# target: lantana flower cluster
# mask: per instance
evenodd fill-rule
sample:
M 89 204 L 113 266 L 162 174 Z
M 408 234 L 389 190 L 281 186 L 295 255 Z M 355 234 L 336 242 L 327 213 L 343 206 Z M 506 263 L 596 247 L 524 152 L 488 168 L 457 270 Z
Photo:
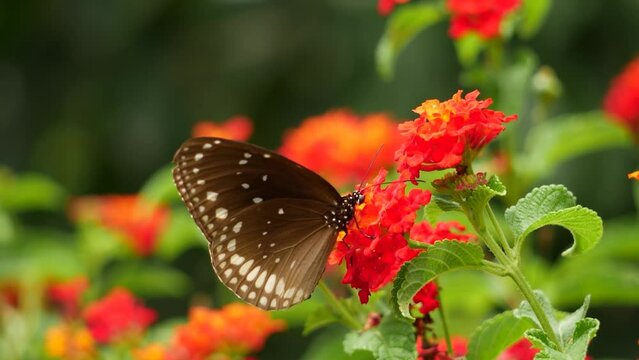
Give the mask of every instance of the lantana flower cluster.
M 459 38 L 470 32 L 476 33 L 484 39 L 488 39 L 500 36 L 501 32 L 500 29 L 504 18 L 520 6 L 522 0 L 447 0 L 447 7 L 451 14 L 451 23 L 449 31 L 450 36 L 455 39 Z

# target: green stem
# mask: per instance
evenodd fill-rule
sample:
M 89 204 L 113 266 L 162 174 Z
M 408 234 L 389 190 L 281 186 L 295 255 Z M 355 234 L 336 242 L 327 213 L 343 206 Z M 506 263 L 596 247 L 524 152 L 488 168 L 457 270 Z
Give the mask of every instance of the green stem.
M 438 294 L 437 298 L 439 302 L 438 312 L 439 312 L 442 324 L 442 328 L 444 333 L 444 337 L 447 345 L 447 354 L 452 356 L 453 352 L 452 344 L 448 327 L 443 307 L 443 303 L 440 296 Z
M 323 292 L 326 298 L 337 314 L 340 317 L 344 324 L 348 326 L 354 330 L 360 330 L 362 326 L 349 312 L 340 301 L 336 298 L 334 294 L 324 281 L 325 280 L 320 280 L 319 285 L 320 288 Z
M 489 219 L 498 236 L 497 238 L 502 248 L 509 257 L 515 258 L 513 251 L 506 237 L 504 232 L 499 223 L 490 205 L 487 205 L 486 208 Z
M 407 240 L 407 241 L 410 248 L 419 249 L 427 249 L 433 245 L 431 244 L 425 243 L 417 241 L 410 239 Z

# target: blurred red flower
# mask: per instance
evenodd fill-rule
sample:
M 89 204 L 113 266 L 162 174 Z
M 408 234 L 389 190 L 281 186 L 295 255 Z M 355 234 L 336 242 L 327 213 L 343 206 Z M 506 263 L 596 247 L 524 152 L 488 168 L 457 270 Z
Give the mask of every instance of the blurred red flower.
M 632 179 L 639 180 L 639 170 L 633 172 L 628 174 L 628 179 Z
M 639 57 L 631 61 L 620 74 L 612 80 L 610 87 L 604 99 L 603 105 L 605 112 L 612 116 L 614 120 L 629 130 L 634 135 L 637 142 L 639 142 Z
M 421 304 L 417 306 L 417 307 L 420 312 L 425 315 L 431 311 L 436 310 L 439 306 L 439 300 L 437 299 L 438 293 L 438 288 L 436 282 L 429 282 L 417 292 L 413 298 L 413 302 L 416 304 Z
M 167 352 L 167 360 L 202 360 L 207 359 L 213 354 L 224 354 L 237 356 L 244 355 L 260 350 L 263 346 L 268 336 L 285 328 L 284 321 L 271 319 L 268 312 L 246 304 L 232 303 L 219 310 L 209 309 L 202 307 L 195 307 L 190 310 L 188 322 L 177 328 L 172 343 Z
M 521 0 L 447 0 L 447 7 L 451 14 L 451 25 L 449 31 L 449 35 L 455 39 L 459 38 L 470 32 L 475 32 L 484 39 L 488 39 L 500 36 L 500 28 L 503 18 L 520 6 Z
M 327 178 L 333 184 L 338 187 L 348 184 L 362 181 L 373 158 L 380 146 L 384 145 L 374 164 L 372 171 L 392 165 L 394 153 L 402 140 L 397 129 L 397 124 L 389 116 L 382 114 L 374 114 L 358 116 L 346 109 L 330 111 L 324 114 L 308 118 L 303 122 L 299 128 L 288 131 L 284 136 L 283 143 L 279 150 L 281 154 L 311 169 Z
M 429 244 L 433 244 L 435 241 L 444 239 L 461 241 L 464 242 L 473 240 L 477 237 L 473 234 L 461 233 L 467 230 L 464 226 L 455 221 L 441 222 L 437 223 L 434 228 L 427 222 L 424 221 L 419 223 L 412 227 L 410 234 L 410 238 L 414 240 Z
M 79 315 L 80 311 L 82 296 L 88 287 L 89 286 L 88 279 L 84 276 L 78 276 L 67 280 L 50 283 L 47 287 L 47 297 L 51 303 L 60 307 L 63 314 L 68 317 L 75 317 Z
M 381 15 L 386 16 L 390 14 L 393 10 L 396 5 L 403 4 L 408 2 L 411 0 L 378 0 L 378 13 Z
M 533 360 L 537 354 L 540 350 L 533 348 L 531 342 L 524 337 L 517 342 L 512 345 L 507 349 L 502 352 L 496 360 Z M 587 354 L 584 360 L 592 359 Z
M 396 159 L 399 163 L 398 170 L 412 179 L 419 177 L 419 171 L 433 171 L 470 165 L 481 149 L 505 129 L 503 124 L 516 119 L 516 115 L 506 116 L 501 112 L 487 109 L 492 103 L 492 99 L 478 101 L 479 91 L 475 90 L 469 93 L 462 99 L 461 89 L 449 100 L 442 102 L 435 99 L 427 100 L 413 111 L 420 115 L 417 119 L 400 124 L 399 128 L 404 136 L 405 140 L 396 154 Z
M 330 257 L 331 263 L 338 263 L 345 259 L 346 263 L 346 273 L 341 283 L 349 284 L 354 288 L 359 289 L 358 295 L 362 303 L 367 303 L 371 292 L 377 290 L 391 281 L 403 263 L 417 255 L 417 251 L 408 247 L 404 233 L 409 232 L 413 225 L 416 217 L 416 211 L 430 201 L 431 194 L 428 190 L 413 189 L 406 195 L 406 182 L 397 182 L 389 184 L 383 189 L 380 184 L 386 180 L 387 171 L 382 169 L 373 181 L 374 185 L 366 187 L 362 191 L 365 197 L 364 203 L 357 208 L 356 215 L 357 219 L 349 224 L 347 234 L 342 240 L 337 242 L 336 247 Z
M 16 308 L 20 305 L 20 286 L 18 282 L 13 281 L 9 281 L 0 284 L 0 305 L 7 305 Z
M 129 291 L 123 288 L 115 288 L 103 298 L 88 305 L 84 312 L 83 316 L 89 330 L 96 341 L 100 343 L 108 343 L 124 341 L 134 341 L 138 339 L 149 325 L 154 322 L 157 316 L 154 310 L 144 307 Z
M 147 256 L 153 253 L 157 242 L 168 221 L 170 213 L 168 208 L 160 204 L 150 202 L 139 195 L 108 195 L 110 196 L 86 197 L 81 197 L 73 200 L 70 207 L 70 217 L 76 221 L 95 221 L 108 228 L 120 233 L 125 241 L 138 256 Z
M 217 123 L 209 121 L 200 121 L 195 124 L 192 130 L 192 137 L 216 137 L 240 141 L 245 141 L 249 139 L 253 131 L 253 126 L 252 122 L 248 117 L 242 116 L 234 116 L 221 123 Z
M 468 350 L 468 340 L 461 336 L 452 336 L 451 338 L 452 352 L 453 358 L 463 357 L 467 354 Z M 452 359 L 446 355 L 448 348 L 446 342 L 443 338 L 437 345 L 437 349 L 438 351 L 434 358 L 436 360 L 447 360 Z
M 45 335 L 45 352 L 48 357 L 57 359 L 74 360 L 87 360 L 96 358 L 95 343 L 89 331 L 85 328 L 66 323 L 60 323 L 48 329 Z

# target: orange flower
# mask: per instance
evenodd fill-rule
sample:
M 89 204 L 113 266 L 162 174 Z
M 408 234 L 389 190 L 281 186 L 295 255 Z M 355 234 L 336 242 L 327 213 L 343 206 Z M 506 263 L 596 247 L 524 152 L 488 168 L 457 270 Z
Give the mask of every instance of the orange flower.
M 75 327 L 69 324 L 61 323 L 48 329 L 45 336 L 45 351 L 48 356 L 52 358 L 71 360 L 83 360 L 96 358 L 94 341 L 90 333 L 86 328 L 80 327 Z
M 399 147 L 401 139 L 396 128 L 396 124 L 389 116 L 382 114 L 372 114 L 359 117 L 346 109 L 330 111 L 324 114 L 306 119 L 299 128 L 290 131 L 285 135 L 282 147 L 278 150 L 283 155 L 323 175 L 338 187 L 347 184 L 362 181 L 368 167 L 379 147 L 384 145 L 370 173 L 376 172 L 380 168 L 390 166 L 393 161 L 393 151 Z
M 496 37 L 500 35 L 500 29 L 503 18 L 518 7 L 522 1 L 519 0 L 447 0 L 447 6 L 451 14 L 451 25 L 449 31 L 450 36 L 455 39 L 463 36 L 469 32 L 477 32 L 482 38 L 487 39 Z
M 70 207 L 70 217 L 77 221 L 95 221 L 110 229 L 120 233 L 125 241 L 138 256 L 149 256 L 154 250 L 159 236 L 166 225 L 170 214 L 169 209 L 162 205 L 149 202 L 139 195 L 112 195 L 97 197 L 83 197 L 73 200 Z
M 84 319 L 91 333 L 97 342 L 102 343 L 107 343 L 123 341 L 131 341 L 135 342 L 145 330 L 156 318 L 156 314 L 154 310 L 142 306 L 133 296 L 129 291 L 123 288 L 116 288 L 103 298 L 89 305 L 84 312 Z
M 284 323 L 280 320 L 273 320 L 266 311 L 249 305 L 238 303 L 232 303 L 219 310 L 209 309 L 202 307 L 195 307 L 191 309 L 188 321 L 185 325 L 178 327 L 174 336 L 173 343 L 168 352 L 171 360 L 194 359 L 204 359 L 213 354 L 243 355 L 260 350 L 263 346 L 266 339 L 270 334 L 284 329 Z
M 485 145 L 486 145 L 505 129 L 504 123 L 517 119 L 516 115 L 507 116 L 502 112 L 487 109 L 492 103 L 492 99 L 476 100 L 480 92 L 476 90 L 466 94 L 463 99 L 461 89 L 449 100 L 442 102 L 435 99 L 425 101 L 413 111 L 420 115 L 417 119 L 400 124 L 399 128 L 405 139 L 396 155 L 399 164 L 397 169 L 412 179 L 419 177 L 419 171 L 432 171 L 458 167 L 467 168 Z
M 88 287 L 88 279 L 84 276 L 79 276 L 65 281 L 55 282 L 47 286 L 47 297 L 52 303 L 60 307 L 64 315 L 70 317 L 74 317 L 79 314 L 81 302 L 81 298 L 83 294 Z
M 614 120 L 625 127 L 635 135 L 635 139 L 639 142 L 639 57 L 637 57 L 626 66 L 622 73 L 612 80 L 610 87 L 605 97 L 603 106 L 606 113 L 612 116 Z
M 240 141 L 245 141 L 249 139 L 253 131 L 253 125 L 250 119 L 244 116 L 235 116 L 228 119 L 223 123 L 220 124 L 209 121 L 201 121 L 195 124 L 192 131 L 193 137 L 217 137 Z
M 134 349 L 132 353 L 133 359 L 138 360 L 165 360 L 167 356 L 165 347 L 161 344 L 153 343 L 138 349 Z
M 628 179 L 632 179 L 639 180 L 639 170 L 633 172 L 628 174 Z

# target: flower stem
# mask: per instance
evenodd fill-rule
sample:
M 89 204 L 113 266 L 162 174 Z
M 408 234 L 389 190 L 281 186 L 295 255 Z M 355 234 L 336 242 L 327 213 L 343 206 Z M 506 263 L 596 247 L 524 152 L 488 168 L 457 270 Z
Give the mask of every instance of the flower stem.
M 444 335 L 445 340 L 447 345 L 447 354 L 452 356 L 453 352 L 452 344 L 448 327 L 443 307 L 443 303 L 440 296 L 438 294 L 437 298 L 439 302 L 439 305 L 438 310 L 442 323 L 442 327 Z
M 320 288 L 323 292 L 326 298 L 343 323 L 354 330 L 360 330 L 362 326 L 361 325 L 335 296 L 334 294 L 324 281 L 325 280 L 320 280 L 319 285 Z
M 503 230 L 500 225 L 490 205 L 487 205 L 486 208 L 489 219 L 498 236 L 499 245 L 504 249 L 505 253 L 513 259 L 514 256 L 513 252 Z

